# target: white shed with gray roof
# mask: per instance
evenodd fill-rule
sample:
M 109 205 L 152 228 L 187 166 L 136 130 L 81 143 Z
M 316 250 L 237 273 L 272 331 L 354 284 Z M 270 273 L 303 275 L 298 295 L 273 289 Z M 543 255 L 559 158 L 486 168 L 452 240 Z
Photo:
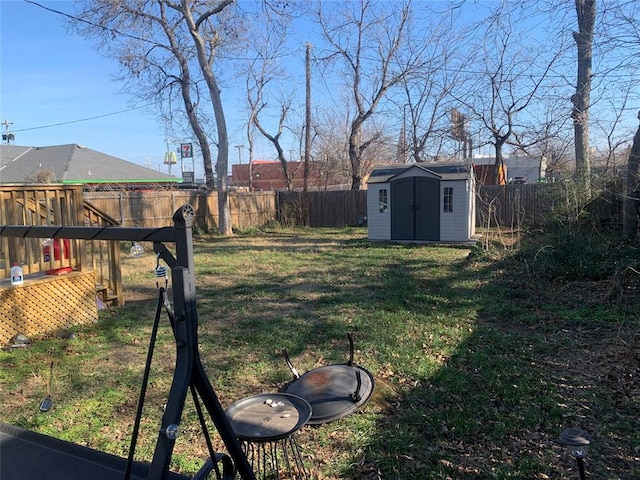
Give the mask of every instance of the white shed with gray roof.
M 475 184 L 474 177 L 467 167 L 461 164 L 400 164 L 375 167 L 367 182 L 367 204 L 368 236 L 369 240 L 448 242 L 471 242 L 475 234 Z

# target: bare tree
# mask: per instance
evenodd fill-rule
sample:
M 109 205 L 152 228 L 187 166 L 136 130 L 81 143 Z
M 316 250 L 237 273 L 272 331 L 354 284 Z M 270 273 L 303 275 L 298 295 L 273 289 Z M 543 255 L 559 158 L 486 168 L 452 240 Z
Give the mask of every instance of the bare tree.
M 565 111 L 557 108 L 557 104 L 562 104 L 567 98 L 557 97 L 546 92 L 543 99 L 544 109 L 538 109 L 539 114 L 532 113 L 532 121 L 525 130 L 519 131 L 514 153 L 517 154 L 521 152 L 528 156 L 546 160 L 546 167 L 545 178 L 547 182 L 553 182 L 563 178 L 568 178 L 575 170 L 575 163 L 573 153 L 573 134 L 569 124 L 569 118 Z
M 288 190 L 291 188 L 291 179 L 288 170 L 288 162 L 283 148 L 281 142 L 281 137 L 285 126 L 285 122 L 291 106 L 291 99 L 286 99 L 281 105 L 277 128 L 277 132 L 274 134 L 269 133 L 263 126 L 259 118 L 260 113 L 265 105 L 257 105 L 256 113 L 253 117 L 253 122 L 262 135 L 270 141 L 276 150 L 278 159 L 282 169 L 285 185 L 285 189 Z
M 306 198 L 308 192 L 309 173 L 309 169 L 311 158 L 312 141 L 311 126 L 312 122 L 311 93 L 312 78 L 311 69 L 311 61 L 312 45 L 308 41 L 305 48 L 305 128 L 304 151 L 304 170 L 303 189 Z M 306 224 L 308 224 L 308 198 L 305 199 L 305 220 L 307 220 Z
M 250 102 L 252 101 L 250 87 L 250 81 L 248 76 L 247 79 L 247 97 L 249 108 L 249 117 L 246 126 L 246 136 L 248 143 L 248 153 L 249 185 L 249 191 L 253 191 L 253 171 L 254 149 L 254 134 L 253 136 L 254 119 L 256 115 L 256 106 Z
M 89 37 L 98 37 L 109 56 L 119 61 L 123 69 L 123 78 L 129 82 L 130 90 L 165 105 L 178 91 L 185 114 L 202 153 L 207 186 L 218 189 L 218 229 L 221 234 L 228 235 L 232 234 L 228 197 L 228 137 L 222 100 L 214 65 L 218 58 L 219 49 L 225 47 L 226 35 L 235 35 L 234 16 L 229 14 L 234 0 L 203 1 L 197 0 L 154 0 L 149 2 L 100 0 L 90 0 L 82 4 L 77 21 L 72 24 L 80 34 Z M 217 157 L 214 176 L 212 166 L 211 140 L 217 144 Z M 216 138 L 212 140 L 207 133 L 209 121 L 215 124 Z M 207 113 L 213 111 L 213 119 Z M 208 102 L 202 102 L 206 96 Z
M 629 139 L 633 134 L 633 130 L 624 126 L 630 101 L 631 93 L 629 88 L 622 90 L 623 84 L 619 83 L 612 94 L 607 98 L 603 98 L 600 102 L 608 106 L 606 119 L 604 115 L 592 118 L 592 130 L 599 133 L 598 137 L 600 141 L 594 148 L 598 154 L 598 158 L 592 158 L 590 162 L 593 169 L 599 167 L 604 170 L 605 177 L 609 178 L 616 177 L 623 168 L 629 153 Z M 625 158 L 624 162 L 621 157 Z
M 448 138 L 449 131 L 448 110 L 446 106 L 451 100 L 446 88 L 441 88 L 442 84 L 433 80 L 431 75 L 425 73 L 424 82 L 416 81 L 419 77 L 415 78 L 413 82 L 402 85 L 406 103 L 402 106 L 403 122 L 402 128 L 405 153 L 409 154 L 414 162 L 422 162 L 437 158 Z
M 344 72 L 355 110 L 351 118 L 348 145 L 352 182 L 351 188 L 357 190 L 361 188 L 364 174 L 362 159 L 365 151 L 378 138 L 374 137 L 365 137 L 363 126 L 374 114 L 380 103 L 390 89 L 396 85 L 415 65 L 414 58 L 406 60 L 402 66 L 396 62 L 398 53 L 403 47 L 410 22 L 411 2 L 380 2 L 373 0 L 361 0 L 357 2 L 338 3 L 332 2 L 321 3 L 318 13 L 318 19 L 324 37 L 332 50 L 326 58 L 340 60 L 344 68 Z
M 401 115 L 401 137 L 399 143 L 399 153 L 404 162 L 410 158 L 415 162 L 423 162 L 437 158 L 444 147 L 450 141 L 450 124 L 448 115 L 451 105 L 451 92 L 458 82 L 464 70 L 470 68 L 458 54 L 459 47 L 466 39 L 457 33 L 458 29 L 451 28 L 453 11 L 436 12 L 429 9 L 421 11 L 425 17 L 412 23 L 405 50 L 398 53 L 398 62 L 412 61 L 412 55 L 406 55 L 406 51 L 418 52 L 422 59 L 418 67 L 407 65 L 408 74 L 399 81 L 400 93 L 392 98 L 397 114 Z
M 275 148 L 282 170 L 286 190 L 291 188 L 291 177 L 288 171 L 288 163 L 282 143 L 282 138 L 294 98 L 291 93 L 283 93 L 282 88 L 284 84 L 291 85 L 292 81 L 281 64 L 281 60 L 285 55 L 285 44 L 292 17 L 281 16 L 279 22 L 266 23 L 261 21 L 263 17 L 255 17 L 256 23 L 251 29 L 254 33 L 247 40 L 247 51 L 251 53 L 251 61 L 242 73 L 246 78 L 247 102 L 249 109 L 249 123 L 246 136 L 251 137 L 252 126 L 256 128 Z M 262 118 L 271 114 L 277 108 L 278 121 L 274 133 L 271 121 L 263 122 Z M 252 154 L 253 141 L 250 137 L 250 157 Z
M 490 135 L 488 142 L 494 147 L 495 155 L 494 182 L 499 183 L 499 177 L 504 170 L 504 147 L 508 144 L 512 144 L 518 149 L 530 148 L 532 144 L 525 144 L 524 132 L 532 128 L 521 119 L 520 114 L 529 108 L 531 104 L 539 100 L 538 95 L 560 53 L 556 53 L 548 57 L 541 51 L 534 52 L 531 46 L 527 48 L 517 41 L 507 11 L 502 10 L 490 19 L 482 43 L 471 53 L 485 70 L 483 74 L 473 74 L 468 77 L 468 88 L 454 92 L 455 98 Z M 534 143 L 541 139 L 529 137 Z
M 318 120 L 318 125 L 313 127 L 318 136 L 314 140 L 313 145 L 312 156 L 320 165 L 317 170 L 322 174 L 317 183 L 320 190 L 326 190 L 328 184 L 348 183 L 350 186 L 351 170 L 348 154 L 348 143 L 349 121 L 346 117 L 347 112 L 342 109 L 326 110 L 321 114 L 315 116 Z

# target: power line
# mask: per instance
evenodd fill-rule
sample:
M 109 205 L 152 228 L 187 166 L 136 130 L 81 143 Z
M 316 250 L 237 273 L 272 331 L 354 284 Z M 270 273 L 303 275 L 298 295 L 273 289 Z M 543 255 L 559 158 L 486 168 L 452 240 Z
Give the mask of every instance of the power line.
M 137 107 L 135 107 L 124 110 L 86 118 L 74 120 L 52 124 L 20 129 L 13 130 L 13 132 L 21 132 L 34 130 L 54 127 L 77 123 L 94 120 L 97 119 L 116 115 L 144 108 L 149 106 L 152 104 L 147 104 Z
M 125 37 L 144 42 L 149 43 L 153 45 L 159 45 L 157 42 L 147 39 L 133 35 L 110 28 L 104 26 L 70 14 L 50 7 L 45 6 L 35 1 L 31 0 L 23 0 L 27 3 L 29 3 L 52 13 L 66 17 L 74 21 L 85 23 L 94 27 L 96 27 L 111 33 L 114 33 Z

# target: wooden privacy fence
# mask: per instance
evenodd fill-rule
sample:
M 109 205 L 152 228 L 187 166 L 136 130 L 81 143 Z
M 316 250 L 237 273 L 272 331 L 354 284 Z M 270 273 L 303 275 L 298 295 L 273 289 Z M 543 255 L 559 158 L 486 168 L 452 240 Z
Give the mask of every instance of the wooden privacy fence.
M 488 226 L 512 227 L 523 224 L 538 225 L 555 209 L 563 207 L 572 200 L 568 197 L 572 194 L 565 184 L 520 184 L 501 186 L 479 186 L 477 191 L 476 212 L 476 223 L 477 227 Z M 367 190 L 351 191 L 308 192 L 309 226 L 316 227 L 325 227 L 356 226 L 361 225 L 362 217 L 367 215 Z M 278 220 L 287 223 L 293 223 L 303 217 L 304 196 L 303 192 L 277 192 Z
M 289 192 L 281 191 L 277 193 L 278 220 L 284 223 L 293 223 L 297 220 L 304 218 L 305 205 L 308 205 L 308 226 L 315 227 L 329 227 L 358 226 L 362 225 L 367 214 L 367 203 L 366 190 L 342 190 L 344 191 L 310 192 L 305 195 L 302 191 Z
M 500 186 L 480 186 L 477 191 L 476 212 L 476 226 L 481 227 L 490 227 L 499 226 L 512 228 L 524 225 L 539 226 L 555 212 L 564 215 L 579 215 L 576 209 L 583 208 L 603 223 L 614 224 L 621 222 L 622 196 L 617 194 L 615 186 L 602 192 L 591 200 L 587 205 L 582 205 L 575 197 L 575 188 L 569 183 L 554 183 L 552 184 L 523 184 Z
M 556 208 L 564 204 L 566 197 L 566 187 L 561 184 L 517 184 L 513 185 L 503 185 L 480 186 L 477 191 L 476 204 L 476 226 L 481 227 L 491 227 L 495 226 L 514 227 L 525 224 L 532 225 L 539 225 Z
M 130 192 L 85 192 L 85 198 L 102 211 L 116 219 L 125 227 L 155 227 L 172 225 L 172 216 L 176 209 L 185 204 L 190 204 L 196 212 L 195 225 L 202 228 L 211 229 L 217 228 L 219 215 L 217 192 L 185 191 L 146 190 Z M 275 192 L 235 193 L 229 194 L 229 199 L 232 227 L 242 229 L 263 225 L 276 219 Z
M 164 191 L 146 190 L 129 192 L 85 192 L 85 199 L 98 209 L 116 220 L 124 227 L 151 227 L 171 225 L 173 212 L 182 204 L 192 204 L 196 213 L 195 224 L 201 228 L 216 229 L 218 224 L 218 200 L 216 192 L 191 191 Z M 240 230 L 260 226 L 272 221 L 279 221 L 283 223 L 300 223 L 304 198 L 302 192 L 232 192 L 229 196 L 230 210 L 232 227 Z M 311 227 L 337 227 L 361 224 L 366 213 L 366 191 L 348 191 L 308 192 L 309 218 Z
M 305 194 L 299 191 L 257 192 L 234 192 L 229 195 L 232 226 L 239 230 L 261 226 L 270 221 L 277 221 L 287 224 L 305 224 L 304 219 L 308 217 L 308 225 L 314 227 L 361 226 L 367 213 L 367 190 L 345 191 L 309 192 Z M 196 226 L 216 230 L 218 221 L 218 201 L 216 192 L 188 191 L 150 191 L 85 192 L 85 199 L 101 211 L 105 212 L 123 226 L 153 227 L 171 225 L 171 218 L 175 209 L 184 204 L 191 204 L 196 212 Z M 476 223 L 478 227 L 494 226 L 513 227 L 524 224 L 538 225 L 553 211 L 572 203 L 570 188 L 564 184 L 521 184 L 501 186 L 479 186 L 477 191 L 476 212 Z

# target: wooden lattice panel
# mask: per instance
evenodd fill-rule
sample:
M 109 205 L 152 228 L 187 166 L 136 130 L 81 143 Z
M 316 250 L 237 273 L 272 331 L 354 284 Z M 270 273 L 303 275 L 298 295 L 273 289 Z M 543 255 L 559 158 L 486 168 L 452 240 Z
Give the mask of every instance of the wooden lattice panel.
M 6 286 L 0 287 L 0 344 L 6 345 L 15 334 L 21 333 L 29 337 L 54 331 L 57 329 L 79 324 L 94 322 L 98 319 L 95 281 L 93 272 L 75 272 L 57 276 L 48 276 L 35 279 L 26 279 L 22 286 Z

